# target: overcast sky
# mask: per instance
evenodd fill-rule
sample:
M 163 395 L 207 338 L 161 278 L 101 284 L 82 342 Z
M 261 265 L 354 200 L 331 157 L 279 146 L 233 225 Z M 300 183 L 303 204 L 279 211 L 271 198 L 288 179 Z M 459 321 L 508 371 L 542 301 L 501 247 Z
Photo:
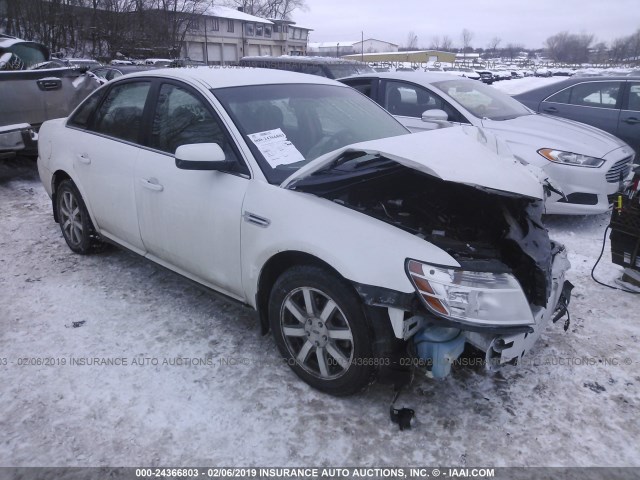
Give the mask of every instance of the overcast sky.
M 640 0 L 407 0 L 306 0 L 309 11 L 296 11 L 292 17 L 299 25 L 313 29 L 310 38 L 310 42 L 335 41 L 358 41 L 363 30 L 365 38 L 375 38 L 404 46 L 407 42 L 408 32 L 413 31 L 417 34 L 419 47 L 428 47 L 434 36 L 449 35 L 456 46 L 461 46 L 461 32 L 465 27 L 474 34 L 471 46 L 485 48 L 494 36 L 502 38 L 502 48 L 508 43 L 521 43 L 530 48 L 542 48 L 545 38 L 565 30 L 575 33 L 593 33 L 598 41 L 608 42 L 617 37 L 629 35 L 640 28 Z

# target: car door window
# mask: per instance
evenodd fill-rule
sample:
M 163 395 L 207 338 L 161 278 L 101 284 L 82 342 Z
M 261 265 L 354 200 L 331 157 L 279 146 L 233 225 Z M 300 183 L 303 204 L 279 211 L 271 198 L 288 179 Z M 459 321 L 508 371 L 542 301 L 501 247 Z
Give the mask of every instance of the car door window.
M 91 70 L 91 74 L 92 73 L 98 77 L 104 79 L 106 79 L 106 76 L 108 72 L 108 70 L 104 68 L 98 68 L 100 69 Z
M 449 121 L 463 123 L 469 122 L 455 109 L 451 105 L 436 94 L 427 89 L 413 84 L 401 82 L 389 81 L 385 83 L 384 94 L 384 103 L 388 111 L 394 115 L 421 118 L 423 113 L 428 110 L 438 109 L 443 110 L 447 113 Z
M 150 88 L 150 81 L 137 81 L 116 85 L 111 89 L 95 114 L 91 130 L 109 136 L 132 142 L 138 142 L 141 129 L 141 123 L 143 111 Z
M 149 147 L 174 155 L 178 147 L 186 144 L 209 143 L 217 143 L 223 149 L 226 159 L 235 161 L 240 165 L 237 155 L 220 122 L 197 96 L 186 89 L 173 84 L 163 84 L 160 89 L 152 123 L 149 141 Z
M 97 92 L 92 94 L 83 102 L 69 119 L 67 123 L 68 125 L 80 128 L 86 128 L 91 118 L 91 115 L 99 104 L 102 97 L 102 92 Z
M 372 86 L 373 83 L 371 79 L 360 79 L 356 80 L 352 80 L 342 82 L 357 90 L 361 93 L 370 98 L 372 98 L 373 91 Z
M 567 88 L 560 91 L 548 97 L 545 101 L 550 102 L 556 103 L 567 104 L 570 102 L 571 88 Z
M 621 82 L 589 82 L 575 85 L 571 89 L 570 101 L 569 103 L 573 105 L 594 107 L 616 109 L 621 90 Z
M 626 110 L 640 112 L 640 82 L 631 82 L 630 85 L 628 103 Z

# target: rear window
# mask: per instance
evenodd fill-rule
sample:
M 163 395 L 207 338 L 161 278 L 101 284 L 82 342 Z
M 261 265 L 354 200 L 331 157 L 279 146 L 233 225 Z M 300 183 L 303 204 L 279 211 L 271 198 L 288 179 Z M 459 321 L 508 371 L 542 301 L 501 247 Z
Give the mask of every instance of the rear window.
M 24 64 L 24 68 L 28 68 L 39 63 L 45 62 L 48 59 L 45 53 L 37 44 L 25 43 L 18 43 L 4 48 L 0 48 L 0 55 L 7 53 L 12 53 L 21 59 Z

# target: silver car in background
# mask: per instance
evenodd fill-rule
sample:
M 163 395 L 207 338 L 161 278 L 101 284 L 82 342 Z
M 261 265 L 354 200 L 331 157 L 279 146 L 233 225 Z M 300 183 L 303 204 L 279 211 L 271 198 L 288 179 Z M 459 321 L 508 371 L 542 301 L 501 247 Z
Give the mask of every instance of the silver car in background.
M 443 74 L 415 72 L 415 74 L 385 73 L 362 75 L 341 80 L 379 103 L 413 132 L 435 129 L 454 124 L 470 124 L 488 131 L 507 144 L 512 154 L 522 162 L 541 169 L 559 191 L 551 193 L 546 202 L 546 212 L 552 214 L 597 214 L 607 211 L 610 204 L 608 196 L 614 194 L 619 188 L 620 184 L 630 173 L 634 152 L 625 142 L 600 129 L 573 121 L 536 113 L 509 96 L 480 82 Z

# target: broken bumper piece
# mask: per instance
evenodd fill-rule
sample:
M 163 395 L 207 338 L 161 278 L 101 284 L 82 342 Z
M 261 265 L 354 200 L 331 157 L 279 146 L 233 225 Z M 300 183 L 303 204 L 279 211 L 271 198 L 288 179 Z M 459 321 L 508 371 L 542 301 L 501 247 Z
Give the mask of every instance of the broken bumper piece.
M 420 365 L 426 365 L 429 376 L 436 378 L 444 378 L 450 373 L 451 367 L 462 353 L 464 344 L 468 343 L 485 352 L 486 366 L 493 371 L 506 363 L 516 364 L 533 346 L 549 323 L 556 319 L 558 314 L 566 311 L 573 286 L 565 278 L 565 273 L 570 266 L 565 248 L 557 245 L 553 258 L 551 293 L 545 308 L 536 307 L 532 308 L 533 323 L 524 331 L 512 333 L 497 333 L 490 328 L 500 328 L 496 326 L 485 325 L 486 330 L 471 331 L 463 329 L 443 328 L 441 324 L 425 319 L 419 322 L 420 326 L 412 328 L 414 349 L 416 355 L 420 361 Z M 412 317 L 415 323 L 416 317 Z
M 24 124 L 17 124 L 0 127 L 0 156 L 4 156 L 11 155 L 17 152 L 28 154 L 37 154 L 37 145 L 38 135 L 30 124 Z

